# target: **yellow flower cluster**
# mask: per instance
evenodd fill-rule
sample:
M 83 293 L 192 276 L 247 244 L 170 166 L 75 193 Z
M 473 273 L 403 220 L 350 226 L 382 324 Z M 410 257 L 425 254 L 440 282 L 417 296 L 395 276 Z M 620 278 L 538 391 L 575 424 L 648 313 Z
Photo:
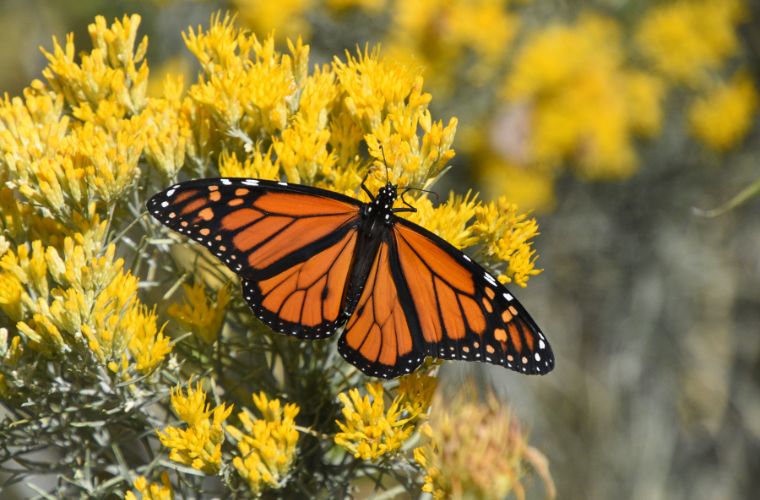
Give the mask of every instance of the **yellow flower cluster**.
M 151 483 L 143 476 L 139 476 L 134 480 L 133 485 L 136 491 L 127 491 L 124 496 L 125 500 L 138 500 L 138 498 L 142 500 L 173 500 L 175 497 L 167 472 L 163 472 L 160 478 L 162 483 Z
M 155 312 L 147 309 L 137 298 L 138 279 L 123 270 L 123 260 L 114 258 L 115 246 L 109 244 L 101 255 L 100 246 L 106 224 L 100 224 L 97 230 L 85 236 L 79 234 L 65 239 L 62 252 L 51 246 L 46 247 L 39 241 L 18 246 L 15 250 L 8 249 L 0 258 L 0 308 L 14 323 L 30 348 L 52 356 L 75 350 L 89 352 L 101 364 L 106 365 L 114 372 L 126 376 L 132 361 L 135 371 L 148 374 L 172 350 L 169 340 L 158 326 Z
M 759 97 L 753 79 L 745 72 L 738 72 L 731 81 L 718 84 L 704 95 L 698 98 L 692 105 L 688 114 L 690 129 L 693 135 L 707 146 L 717 151 L 725 151 L 734 147 L 743 139 L 750 128 L 756 122 Z
M 170 459 L 176 462 L 191 466 L 208 474 L 214 474 L 218 472 L 222 464 L 222 445 L 224 438 L 223 422 L 233 410 L 232 406 L 220 405 L 212 409 L 206 401 L 206 394 L 199 381 L 195 387 L 189 385 L 185 393 L 179 386 L 171 392 L 171 402 L 175 413 L 187 426 L 183 429 L 178 427 L 170 426 L 157 433 L 162 445 L 170 449 Z
M 103 214 L 133 186 L 139 174 L 138 163 L 144 148 L 146 117 L 136 114 L 146 105 L 145 92 L 148 70 L 143 58 L 147 45 L 145 38 L 135 50 L 135 40 L 139 17 L 133 16 L 115 22 L 109 29 L 101 16 L 89 28 L 94 48 L 91 52 L 82 54 L 80 62 L 76 63 L 73 37 L 69 36 L 63 48 L 55 39 L 53 52 L 44 52 L 50 63 L 43 73 L 49 86 L 35 80 L 24 92 L 24 97 L 5 98 L 0 107 L 0 169 L 27 202 L 47 210 L 48 214 L 62 223 L 85 229 L 81 222 L 91 220 L 99 207 Z
M 535 268 L 536 253 L 531 247 L 530 241 L 538 234 L 538 226 L 536 220 L 518 212 L 517 207 L 504 197 L 500 197 L 495 201 L 476 207 L 476 220 L 472 227 L 473 232 L 484 244 L 484 252 L 493 262 L 507 262 L 507 267 L 498 274 L 498 278 L 503 284 L 512 282 L 524 287 L 530 276 L 539 274 L 541 270 Z
M 512 492 L 519 499 L 525 499 L 523 479 L 530 466 L 542 476 L 549 498 L 554 498 L 554 486 L 544 457 L 536 450 L 530 447 L 517 421 L 492 395 L 483 402 L 474 402 L 461 394 L 446 404 L 441 398 L 437 398 L 429 423 L 423 424 L 422 432 L 425 437 L 424 444 L 413 451 L 417 462 L 425 471 L 423 491 L 430 493 L 435 499 L 456 498 L 502 499 Z
M 467 79 L 476 84 L 483 84 L 498 71 L 520 26 L 519 17 L 508 10 L 513 0 L 425 0 L 412 2 L 397 0 L 392 7 L 392 21 L 387 39 L 389 54 L 410 64 L 420 64 L 428 68 L 426 74 L 438 92 L 452 91 L 450 87 L 456 79 Z M 469 53 L 473 56 L 469 63 Z
M 191 127 L 191 117 L 192 104 L 190 100 L 182 97 L 184 87 L 182 75 L 176 76 L 168 74 L 163 83 L 163 96 L 159 98 L 149 98 L 146 106 L 141 115 L 144 119 L 145 147 L 144 153 L 147 160 L 156 170 L 162 174 L 167 183 L 174 182 L 179 171 L 185 164 L 185 160 L 193 154 L 196 150 Z
M 271 149 L 264 153 L 255 150 L 251 156 L 246 156 L 242 164 L 234 152 L 230 153 L 222 153 L 219 159 L 219 171 L 221 176 L 228 177 L 241 177 L 271 180 L 275 180 L 279 178 L 279 166 L 272 162 Z
M 167 313 L 178 321 L 206 343 L 211 344 L 217 340 L 222 326 L 226 308 L 231 298 L 228 286 L 224 286 L 217 291 L 216 299 L 206 295 L 205 286 L 200 282 L 196 282 L 193 286 L 183 285 L 186 297 L 182 305 L 175 303 L 169 306 Z
M 232 2 L 241 16 L 243 22 L 259 33 L 269 33 L 276 32 L 281 38 L 302 36 L 307 38 L 311 31 L 311 26 L 304 17 L 307 10 L 315 5 L 315 0 L 286 0 L 278 2 L 273 2 L 266 0 L 233 0 Z
M 612 21 L 595 15 L 585 15 L 572 25 L 554 24 L 531 35 L 516 55 L 513 70 L 509 75 L 505 87 L 505 95 L 509 103 L 528 105 L 531 125 L 525 163 L 556 166 L 571 159 L 583 175 L 592 178 L 626 177 L 636 168 L 636 155 L 633 143 L 634 134 L 652 135 L 660 129 L 663 85 L 653 77 L 625 67 L 618 27 Z
M 227 425 L 227 431 L 233 440 L 237 441 L 238 456 L 234 458 L 232 463 L 240 475 L 247 483 L 252 493 L 257 496 L 266 487 L 276 488 L 282 486 L 287 479 L 288 473 L 295 457 L 298 438 L 295 419 L 299 412 L 298 406 L 294 404 L 283 405 L 278 399 L 268 399 L 265 393 L 261 392 L 257 395 L 253 394 L 253 402 L 263 418 L 254 418 L 249 411 L 240 412 L 238 416 L 244 432 L 232 426 Z
M 418 211 L 407 214 L 406 218 L 425 227 L 450 243 L 458 249 L 465 249 L 476 244 L 480 241 L 474 233 L 472 222 L 476 212 L 481 205 L 476 196 L 469 192 L 463 196 L 450 193 L 448 200 L 444 203 L 435 206 L 426 195 L 415 200 L 414 206 Z
M 638 46 L 643 55 L 648 58 L 660 73 L 677 83 L 698 84 L 708 75 L 709 71 L 718 69 L 726 59 L 736 53 L 740 45 L 737 26 L 746 16 L 746 7 L 743 0 L 682 0 L 663 4 L 653 8 L 646 13 L 639 24 L 635 37 Z
M 270 36 L 262 42 L 254 34 L 235 28 L 231 18 L 216 16 L 208 30 L 192 30 L 184 36 L 188 47 L 197 57 L 204 71 L 202 79 L 190 87 L 189 94 L 195 105 L 193 112 L 196 129 L 200 117 L 209 121 L 207 141 L 199 144 L 201 158 L 212 151 L 245 152 L 252 156 L 240 168 L 238 159 L 225 152 L 220 162 L 225 171 L 260 173 L 274 178 L 281 170 L 291 182 L 330 186 L 341 185 L 355 192 L 362 174 L 369 166 L 369 162 L 358 157 L 362 139 L 372 148 L 371 157 L 379 163 L 387 159 L 398 182 L 417 182 L 440 171 L 453 154 L 450 148 L 456 121 L 446 126 L 432 121 L 426 108 L 431 96 L 421 91 L 422 80 L 418 73 L 380 57 L 377 51 L 361 53 L 345 62 L 336 59 L 332 66 L 318 67 L 312 74 L 308 74 L 309 47 L 299 42 L 289 44 L 289 54 L 281 54 L 274 50 L 274 39 Z M 424 133 L 420 141 L 418 126 Z
M 210 474 L 216 474 L 223 466 L 222 446 L 225 440 L 225 432 L 236 443 L 237 453 L 232 460 L 232 465 L 246 482 L 254 495 L 259 495 L 264 488 L 280 488 L 287 479 L 288 473 L 296 454 L 298 438 L 295 419 L 299 412 L 298 406 L 294 404 L 283 405 L 278 399 L 270 399 L 262 392 L 253 395 L 253 401 L 262 418 L 255 418 L 247 409 L 237 414 L 243 430 L 231 425 L 224 426 L 224 422 L 230 415 L 234 407 L 222 404 L 213 408 L 206 401 L 206 394 L 199 381 L 194 388 L 191 384 L 184 393 L 179 387 L 171 392 L 171 401 L 175 414 L 186 424 L 185 428 L 170 426 L 157 433 L 162 445 L 170 449 L 170 459 Z M 172 494 L 167 481 L 164 488 L 154 485 L 149 486 L 161 494 Z M 135 486 L 144 496 L 147 483 L 143 482 L 141 487 L 136 481 Z
M 366 393 L 363 397 L 357 388 L 339 394 L 338 397 L 343 406 L 342 412 L 343 420 L 338 420 L 337 424 L 340 430 L 334 437 L 335 443 L 344 448 L 357 458 L 365 460 L 375 460 L 396 453 L 409 438 L 416 428 L 419 421 L 426 414 L 436 386 L 436 379 L 425 374 L 412 374 L 401 380 L 398 393 L 386 409 L 384 386 L 378 383 L 369 383 L 365 385 Z
M 362 11 L 369 16 L 378 16 L 389 12 L 390 21 L 386 29 L 384 45 L 389 56 L 411 66 L 425 66 L 427 75 L 438 93 L 448 91 L 455 80 L 464 78 L 476 84 L 482 84 L 497 72 L 517 32 L 520 22 L 518 16 L 510 10 L 515 0 L 423 0 L 411 2 L 402 0 L 289 0 L 275 4 L 260 0 L 233 0 L 243 22 L 259 33 L 275 32 L 281 39 L 298 36 L 308 38 L 312 32 L 311 20 L 317 16 L 330 16 L 333 22 L 341 22 L 343 14 L 352 9 Z

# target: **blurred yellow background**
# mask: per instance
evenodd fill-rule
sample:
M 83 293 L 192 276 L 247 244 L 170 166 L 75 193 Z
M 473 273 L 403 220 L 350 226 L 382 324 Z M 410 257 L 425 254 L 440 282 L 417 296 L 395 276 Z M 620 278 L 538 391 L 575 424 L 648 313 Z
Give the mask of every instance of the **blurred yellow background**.
M 531 430 L 531 441 L 547 455 L 560 499 L 748 498 L 760 488 L 760 290 L 760 198 L 754 198 L 712 219 L 699 210 L 718 208 L 760 179 L 760 131 L 758 125 L 758 77 L 760 70 L 760 5 L 739 0 L 647 1 L 370 0 L 96 1 L 60 2 L 5 0 L 0 1 L 0 89 L 14 96 L 39 75 L 47 60 L 37 47 L 52 48 L 51 33 L 60 40 L 73 31 L 78 44 L 89 44 L 86 27 L 97 14 L 110 19 L 128 13 L 142 14 L 141 32 L 150 38 L 151 81 L 161 82 L 161 72 L 196 71 L 179 34 L 190 25 L 204 24 L 217 9 L 239 10 L 239 21 L 262 35 L 274 30 L 279 40 L 301 35 L 312 46 L 312 61 L 324 62 L 348 49 L 381 43 L 384 55 L 424 68 L 426 89 L 434 95 L 431 107 L 435 119 L 459 118 L 454 167 L 436 188 L 442 194 L 470 186 L 493 198 L 505 193 L 523 209 L 535 209 L 542 231 L 536 244 L 543 273 L 517 293 L 552 340 L 557 360 L 555 372 L 546 377 L 527 379 L 498 368 L 484 369 Z M 446 368 L 454 384 L 474 367 L 449 364 Z

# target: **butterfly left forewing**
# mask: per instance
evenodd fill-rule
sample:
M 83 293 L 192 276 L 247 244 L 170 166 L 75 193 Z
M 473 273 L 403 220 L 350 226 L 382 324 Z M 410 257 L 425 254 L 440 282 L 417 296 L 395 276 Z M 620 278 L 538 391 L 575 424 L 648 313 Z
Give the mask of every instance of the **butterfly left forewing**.
M 396 246 L 403 276 L 410 292 L 426 349 L 426 354 L 446 359 L 483 361 L 504 366 L 524 374 L 546 374 L 554 368 L 554 357 L 546 338 L 522 306 L 503 285 L 499 283 L 484 269 L 450 244 L 421 227 L 404 220 L 398 220 L 394 227 Z
M 335 193 L 308 187 L 253 179 L 204 179 L 178 184 L 154 196 L 148 203 L 148 211 L 164 224 L 205 246 L 241 277 L 244 297 L 258 317 L 276 331 L 304 338 L 318 338 L 330 335 L 346 320 L 341 311 L 356 242 L 360 202 Z

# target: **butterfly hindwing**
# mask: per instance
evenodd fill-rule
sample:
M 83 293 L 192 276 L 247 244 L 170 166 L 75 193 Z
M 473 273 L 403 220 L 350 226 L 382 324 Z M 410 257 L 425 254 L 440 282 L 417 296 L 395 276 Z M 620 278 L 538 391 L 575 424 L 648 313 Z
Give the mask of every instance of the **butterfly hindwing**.
M 424 347 L 420 341 L 419 328 L 410 308 L 410 298 L 403 282 L 398 280 L 398 262 L 394 259 L 393 241 L 383 241 L 377 250 L 367 279 L 356 306 L 337 345 L 342 356 L 366 374 L 384 378 L 392 378 L 414 371 L 422 362 L 425 356 Z
M 278 332 L 286 333 L 299 337 L 313 339 L 331 335 L 345 320 L 342 310 L 352 258 L 356 244 L 357 233 L 355 228 L 344 228 L 323 243 L 315 253 L 305 260 L 284 268 L 264 279 L 243 279 L 242 284 L 244 297 L 258 318 Z
M 403 276 L 410 292 L 425 346 L 425 354 L 439 358 L 483 361 L 504 366 L 519 372 L 529 374 L 543 374 L 553 370 L 554 358 L 547 341 L 527 312 L 508 290 L 479 265 L 444 240 L 415 224 L 399 219 L 394 226 L 396 246 Z
M 360 202 L 325 190 L 296 185 L 251 179 L 205 179 L 178 184 L 151 198 L 148 203 L 149 212 L 169 227 L 204 245 L 241 277 L 244 297 L 259 318 L 276 331 L 310 339 L 328 336 L 345 321 L 341 310 L 356 241 Z

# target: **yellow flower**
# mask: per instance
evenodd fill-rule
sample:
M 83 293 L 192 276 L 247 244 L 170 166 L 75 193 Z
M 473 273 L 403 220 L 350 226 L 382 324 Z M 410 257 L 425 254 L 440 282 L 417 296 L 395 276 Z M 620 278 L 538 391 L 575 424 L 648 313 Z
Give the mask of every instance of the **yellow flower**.
M 411 2 L 398 0 L 393 5 L 388 47 L 388 54 L 395 59 L 424 66 L 430 69 L 427 74 L 436 90 L 443 92 L 449 91 L 454 79 L 467 79 L 481 85 L 498 70 L 518 30 L 520 23 L 519 17 L 508 10 L 511 0 L 423 0 Z
M 738 73 L 728 83 L 721 83 L 707 93 L 696 100 L 691 106 L 688 113 L 690 131 L 699 141 L 716 151 L 726 151 L 738 145 L 757 121 L 758 93 L 753 80 L 749 74 L 743 71 Z
M 275 3 L 267 0 L 232 0 L 240 15 L 242 20 L 257 33 L 268 33 L 275 32 L 281 38 L 296 36 L 308 37 L 310 30 L 310 25 L 304 16 L 315 0 L 286 0 Z
M 147 158 L 167 180 L 174 181 L 179 170 L 184 166 L 189 143 L 192 139 L 192 133 L 188 117 L 183 108 L 183 102 L 181 98 L 183 86 L 183 77 L 173 78 L 169 75 L 164 83 L 164 97 L 150 99 L 145 110 L 147 118 L 145 123 L 146 139 L 145 153 Z
M 513 282 L 521 286 L 525 285 L 530 276 L 539 274 L 541 270 L 535 268 L 536 257 L 530 240 L 538 234 L 538 226 L 535 218 L 530 218 L 525 214 L 518 213 L 517 208 L 514 204 L 509 203 L 505 197 L 500 197 L 496 201 L 480 206 L 475 209 L 476 220 L 472 227 L 473 233 L 478 236 L 484 244 L 486 256 L 507 263 L 506 268 L 499 274 L 498 279 L 503 283 Z
M 248 484 L 253 495 L 259 495 L 265 487 L 277 488 L 284 484 L 291 466 L 295 457 L 298 438 L 295 419 L 299 412 L 298 406 L 294 404 L 282 405 L 279 399 L 268 399 L 265 393 L 261 392 L 257 395 L 253 394 L 253 402 L 263 418 L 254 418 L 248 410 L 238 413 L 244 432 L 231 425 L 227 425 L 227 432 L 236 441 L 239 454 L 233 460 L 233 464 L 240 475 Z
M 86 121 L 68 129 L 68 133 L 55 143 L 55 150 L 48 150 L 27 162 L 20 161 L 13 164 L 15 180 L 19 191 L 28 201 L 46 208 L 58 221 L 70 224 L 77 221 L 77 215 L 82 215 L 90 222 L 94 217 L 94 201 L 101 201 L 108 205 L 115 203 L 134 185 L 140 173 L 138 164 L 144 145 L 144 119 L 141 115 L 124 119 L 116 117 L 112 103 L 104 101 L 93 110 L 87 103 L 76 109 L 75 114 Z M 79 229 L 84 229 L 80 222 Z
M 464 197 L 451 192 L 447 201 L 434 207 L 428 197 L 421 197 L 413 201 L 417 211 L 407 215 L 408 219 L 423 226 L 459 249 L 467 248 L 477 243 L 478 239 L 474 234 L 470 223 L 475 214 L 476 208 L 479 204 L 476 200 L 477 196 L 472 196 L 469 191 Z
M 112 100 L 123 108 L 124 112 L 137 113 L 144 107 L 148 80 L 148 68 L 144 58 L 147 48 L 147 37 L 143 37 L 139 45 L 135 47 L 137 32 L 141 19 L 138 14 L 114 22 L 110 28 L 106 26 L 105 18 L 97 16 L 94 23 L 87 26 L 93 46 L 92 52 L 80 54 L 80 64 L 75 63 L 75 51 L 73 34 L 69 34 L 63 47 L 53 37 L 53 52 L 43 51 L 50 64 L 43 72 L 53 90 L 65 97 L 67 102 L 73 107 L 86 103 L 96 109 L 101 102 Z
M 628 97 L 629 109 L 628 114 L 630 118 L 632 131 L 643 137 L 652 137 L 659 133 L 662 125 L 662 102 L 665 96 L 666 87 L 659 77 L 640 71 L 629 71 L 624 74 L 625 92 Z
M 64 100 L 62 96 L 45 90 L 41 82 L 35 81 L 32 85 L 24 90 L 24 96 L 10 98 L 6 95 L 0 103 L 0 180 L 6 181 L 7 175 L 26 170 L 33 162 L 56 151 L 61 145 L 68 131 L 70 118 L 63 113 Z
M 415 392 L 407 390 L 403 395 L 395 397 L 386 409 L 385 396 L 383 386 L 378 383 L 368 383 L 365 388 L 367 393 L 363 398 L 357 388 L 339 394 L 338 397 L 343 406 L 342 413 L 343 419 L 336 422 L 340 430 L 334 437 L 335 443 L 348 451 L 357 458 L 365 460 L 375 460 L 398 451 L 411 435 L 415 429 L 420 410 L 424 405 L 416 398 L 411 396 Z M 427 391 L 417 391 L 426 395 Z
M 155 308 L 150 311 L 144 306 L 137 305 L 131 309 L 125 322 L 130 325 L 131 337 L 128 343 L 128 347 L 135 361 L 135 369 L 141 373 L 149 373 L 172 351 L 171 340 L 163 334 L 164 326 L 158 327 Z
M 369 132 L 380 126 L 386 114 L 405 107 L 411 110 L 428 104 L 431 98 L 430 94 L 421 92 L 422 81 L 421 70 L 408 67 L 387 58 L 381 58 L 378 50 L 366 49 L 355 57 L 347 53 L 347 61 L 343 62 L 336 57 L 333 62 L 333 67 L 342 90 L 346 94 L 343 101 L 349 113 Z
M 523 209 L 534 209 L 541 212 L 553 210 L 555 204 L 555 197 L 554 184 L 556 176 L 555 169 L 543 167 L 539 165 L 523 165 L 519 163 L 506 160 L 491 152 L 486 152 L 478 161 L 482 168 L 478 173 L 486 196 L 494 197 L 503 196 Z
M 559 165 L 571 159 L 582 175 L 594 179 L 627 177 L 632 174 L 637 164 L 632 134 L 651 135 L 659 127 L 661 90 L 654 80 L 642 78 L 638 73 L 631 73 L 624 67 L 619 30 L 614 22 L 598 16 L 585 15 L 572 25 L 554 24 L 530 36 L 515 58 L 514 67 L 505 84 L 505 97 L 514 106 L 528 106 L 531 125 L 527 158 L 521 162 L 527 165 Z M 635 108 L 631 104 L 643 105 L 643 109 Z
M 699 0 L 685 1 L 681 0 L 652 8 L 644 15 L 637 29 L 635 40 L 641 51 L 663 75 L 675 82 L 690 84 L 700 84 L 709 71 L 719 69 L 725 60 L 737 52 L 740 45 L 737 26 L 745 17 L 746 10 L 743 0 Z
M 23 317 L 22 300 L 23 291 L 22 284 L 18 278 L 10 273 L 4 272 L 0 274 L 0 308 L 12 322 L 17 322 Z
M 226 307 L 230 300 L 229 287 L 224 286 L 218 290 L 215 300 L 206 295 L 205 287 L 202 282 L 198 281 L 193 286 L 183 285 L 186 297 L 182 305 L 176 304 L 171 304 L 168 310 L 168 314 L 176 318 L 186 327 L 190 329 L 207 344 L 211 344 L 215 342 L 219 335 L 226 310 Z
M 30 245 L 24 244 L 17 247 L 15 251 L 9 249 L 0 259 L 0 269 L 3 283 L 1 304 L 11 319 L 20 320 L 24 314 L 28 314 L 35 309 L 35 299 L 39 297 L 48 298 L 50 287 L 48 276 L 48 265 L 45 255 L 45 251 L 41 241 L 35 241 Z
M 279 164 L 272 161 L 271 155 L 272 151 L 270 148 L 265 154 L 257 150 L 253 151 L 252 155 L 246 157 L 243 163 L 240 162 L 234 152 L 229 153 L 223 152 L 219 160 L 219 171 L 221 176 L 226 177 L 239 177 L 275 180 L 279 180 Z
M 62 243 L 66 230 L 63 225 L 41 213 L 29 204 L 23 202 L 12 189 L 5 187 L 0 187 L 0 231 L 14 241 L 26 241 L 43 240 L 56 247 Z M 0 247 L 0 256 L 4 253 L 4 249 Z
M 206 394 L 199 381 L 195 387 L 189 386 L 184 394 L 180 386 L 172 390 L 171 397 L 172 407 L 179 418 L 187 424 L 186 429 L 170 426 L 157 433 L 162 445 L 170 449 L 170 459 L 176 462 L 191 466 L 208 474 L 214 474 L 219 471 L 222 461 L 221 447 L 224 440 L 223 423 L 232 411 L 233 407 L 222 404 L 212 409 L 206 402 Z
M 420 371 L 399 378 L 398 395 L 409 413 L 417 417 L 424 417 L 427 413 L 434 395 L 437 388 L 437 378 Z
M 187 46 L 199 60 L 205 72 L 203 77 L 189 89 L 188 93 L 194 102 L 207 110 L 222 134 L 233 137 L 255 137 L 254 130 L 262 127 L 270 134 L 285 128 L 292 99 L 297 89 L 296 84 L 300 75 L 300 61 L 308 56 L 308 49 L 301 44 L 290 44 L 291 55 L 282 55 L 275 51 L 273 37 L 269 36 L 262 42 L 254 35 L 234 27 L 234 20 L 228 16 L 214 16 L 210 30 L 204 32 L 199 28 L 197 32 L 191 29 L 183 37 Z
M 138 279 L 123 270 L 123 260 L 115 258 L 115 245 L 101 247 L 105 224 L 101 224 L 89 234 L 65 238 L 62 251 L 50 246 L 44 247 L 40 241 L 33 242 L 30 247 L 22 244 L 15 251 L 7 251 L 0 259 L 0 308 L 14 321 L 19 332 L 28 339 L 31 347 L 49 355 L 64 352 L 72 348 L 88 350 L 97 362 L 117 372 L 120 362 L 125 371 L 128 367 L 127 350 L 132 354 L 137 372 L 147 373 L 161 361 L 171 349 L 169 341 L 157 327 L 155 313 L 148 313 L 137 297 Z
M 423 424 L 424 444 L 414 450 L 414 458 L 425 471 L 423 491 L 430 493 L 435 499 L 456 498 L 502 499 L 512 492 L 519 499 L 525 498 L 525 491 L 522 482 L 530 467 L 536 470 L 542 477 L 549 498 L 553 498 L 555 493 L 547 463 L 542 454 L 528 445 L 523 431 L 514 417 L 491 395 L 483 402 L 474 402 L 460 394 L 448 403 L 441 398 L 436 399 L 429 424 Z
M 144 500 L 173 500 L 175 497 L 168 473 L 164 471 L 160 477 L 161 483 L 151 483 L 143 476 L 138 476 L 133 483 L 136 492 L 130 491 L 125 493 L 125 500 L 138 500 L 136 493 L 140 495 L 139 499 Z
M 277 155 L 278 161 L 290 182 L 312 184 L 318 175 L 330 170 L 335 164 L 335 157 L 328 151 L 327 146 L 330 135 L 329 131 L 325 129 L 316 129 L 306 121 L 297 116 L 287 128 L 282 131 L 281 139 L 275 139 L 273 147 Z

